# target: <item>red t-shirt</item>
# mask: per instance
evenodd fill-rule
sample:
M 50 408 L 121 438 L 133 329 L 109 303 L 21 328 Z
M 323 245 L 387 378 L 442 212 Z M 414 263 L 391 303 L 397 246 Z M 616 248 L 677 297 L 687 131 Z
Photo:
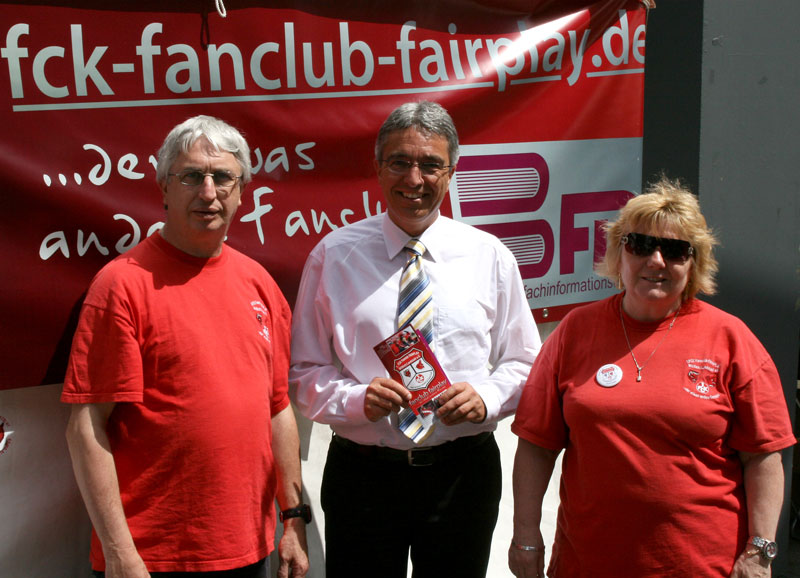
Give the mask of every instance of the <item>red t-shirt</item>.
M 564 449 L 557 530 L 548 575 L 555 578 L 691 576 L 695 578 L 728 576 L 747 539 L 748 525 L 739 452 L 770 452 L 791 446 L 795 442 L 777 370 L 765 349 L 740 320 L 696 298 L 684 304 L 672 330 L 667 334 L 671 318 L 657 323 L 640 323 L 625 315 L 625 324 L 639 364 L 644 364 L 641 383 L 636 381 L 637 372 L 623 334 L 619 313 L 621 294 L 572 311 L 546 341 L 524 389 L 511 431 L 532 443 L 552 450 Z M 622 371 L 621 380 L 613 367 L 598 376 L 599 369 L 610 364 Z
M 290 310 L 276 283 L 258 263 L 225 245 L 221 256 L 209 259 L 192 258 L 155 235 L 101 269 L 89 288 L 74 340 L 61 400 L 70 403 L 118 402 L 107 428 L 119 480 L 123 507 L 137 548 L 150 571 L 214 571 L 246 566 L 270 554 L 274 536 L 276 474 L 271 446 L 271 417 L 287 407 Z M 91 558 L 95 570 L 105 569 L 100 541 L 93 535 Z

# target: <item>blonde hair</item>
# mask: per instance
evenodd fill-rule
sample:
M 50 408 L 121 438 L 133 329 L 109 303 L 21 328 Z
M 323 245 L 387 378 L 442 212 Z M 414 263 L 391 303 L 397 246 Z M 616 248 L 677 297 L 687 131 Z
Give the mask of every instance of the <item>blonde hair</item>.
M 621 210 L 616 221 L 608 222 L 603 226 L 606 236 L 606 250 L 603 260 L 596 265 L 597 273 L 618 282 L 620 276 L 620 265 L 622 246 L 621 240 L 623 236 L 635 230 L 655 235 L 668 230 L 691 244 L 694 250 L 692 266 L 683 299 L 689 299 L 700 293 L 711 295 L 716 292 L 715 276 L 718 270 L 718 264 L 713 254 L 713 247 L 718 243 L 701 212 L 698 198 L 678 180 L 670 180 L 662 176 L 659 181 L 648 185 L 644 193 L 630 199 Z

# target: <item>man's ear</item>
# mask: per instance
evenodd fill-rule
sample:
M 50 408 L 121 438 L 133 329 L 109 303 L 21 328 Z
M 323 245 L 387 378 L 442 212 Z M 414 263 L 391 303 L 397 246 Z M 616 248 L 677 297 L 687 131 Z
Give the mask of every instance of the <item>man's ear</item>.
M 162 183 L 158 183 L 161 190 L 162 196 L 162 200 L 165 211 L 168 207 L 167 198 L 166 181 Z

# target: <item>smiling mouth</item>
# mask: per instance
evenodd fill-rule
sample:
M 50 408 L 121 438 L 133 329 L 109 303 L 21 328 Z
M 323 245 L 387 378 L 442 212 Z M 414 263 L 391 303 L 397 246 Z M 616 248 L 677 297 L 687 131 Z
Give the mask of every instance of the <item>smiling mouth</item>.
M 405 199 L 412 200 L 417 200 L 423 198 L 424 193 L 418 192 L 410 192 L 398 191 L 398 194 Z

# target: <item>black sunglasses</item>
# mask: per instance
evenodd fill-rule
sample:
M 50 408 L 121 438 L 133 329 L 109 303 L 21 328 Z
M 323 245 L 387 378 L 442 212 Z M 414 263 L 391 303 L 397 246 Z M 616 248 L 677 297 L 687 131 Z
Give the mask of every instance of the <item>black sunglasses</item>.
M 624 246 L 627 252 L 642 257 L 647 257 L 653 254 L 658 248 L 664 260 L 685 262 L 688 258 L 694 254 L 694 249 L 688 241 L 676 239 L 657 237 L 636 233 L 629 233 L 621 238 L 621 242 Z

